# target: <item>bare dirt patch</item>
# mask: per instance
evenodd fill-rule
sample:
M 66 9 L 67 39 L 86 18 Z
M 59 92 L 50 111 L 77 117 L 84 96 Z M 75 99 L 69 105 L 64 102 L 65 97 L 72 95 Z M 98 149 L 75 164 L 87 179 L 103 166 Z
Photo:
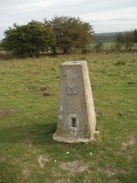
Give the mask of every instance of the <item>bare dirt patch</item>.
M 125 170 L 118 168 L 117 169 L 113 168 L 100 168 L 99 167 L 98 172 L 101 173 L 103 172 L 107 177 L 111 177 L 119 175 L 126 175 L 127 173 Z
M 137 143 L 137 135 L 135 135 L 130 137 L 129 137 L 127 141 L 122 143 L 122 150 L 126 150 L 127 149 L 129 145 L 133 145 Z
M 76 173 L 83 173 L 81 172 L 87 171 L 89 166 L 83 162 L 79 161 L 74 161 L 72 162 L 62 162 L 60 166 L 61 169 L 69 171 L 71 174 L 72 175 L 74 175 Z
M 22 170 L 22 177 L 20 181 L 20 183 L 22 183 L 26 182 L 28 178 L 32 175 L 32 172 L 28 166 L 24 166 Z
M 7 116 L 11 114 L 12 113 L 16 112 L 16 110 L 15 109 L 11 109 L 7 108 L 8 109 L 4 109 L 0 111 L 0 117 Z
M 64 180 L 59 180 L 55 181 L 55 183 L 66 183 L 66 181 Z
M 29 177 L 31 174 L 31 170 L 27 167 L 25 167 L 23 171 L 23 174 L 25 177 Z
M 33 92 L 38 92 L 40 89 L 40 93 L 44 96 L 50 96 L 51 95 L 49 91 L 49 87 L 45 87 L 47 86 L 39 88 L 35 86 L 30 86 L 29 88 L 28 86 L 28 91 Z
M 38 157 L 38 161 L 40 168 L 44 168 L 46 162 L 49 162 L 49 159 L 46 157 L 41 155 L 39 156 Z
M 43 96 L 50 96 L 51 95 L 48 91 L 48 87 L 44 87 L 40 88 L 40 90 Z
M 126 174 L 126 171 L 119 169 L 120 170 L 116 169 L 105 169 L 103 170 L 105 174 L 109 177 L 111 177 L 115 175 L 118 175 L 119 173 L 122 174 Z

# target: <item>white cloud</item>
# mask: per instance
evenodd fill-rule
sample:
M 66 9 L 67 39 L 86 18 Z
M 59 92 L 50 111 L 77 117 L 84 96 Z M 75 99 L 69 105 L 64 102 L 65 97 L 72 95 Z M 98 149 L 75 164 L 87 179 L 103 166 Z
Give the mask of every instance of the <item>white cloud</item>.
M 133 18 L 133 20 L 136 16 L 137 18 L 136 14 L 137 16 L 137 8 L 133 7 L 134 8 L 126 8 L 122 9 L 114 10 L 113 9 L 100 12 L 97 13 L 95 12 L 92 13 L 92 12 L 88 14 L 83 14 L 82 16 L 85 20 L 89 21 L 91 20 L 96 21 L 101 20 L 99 21 L 104 20 L 109 20 L 123 17 L 124 18 Z
M 135 7 L 130 8 L 130 7 L 128 8 L 123 8 L 116 10 L 108 10 L 98 13 L 93 13 L 85 14 L 82 16 L 84 20 L 90 22 L 93 26 L 95 31 L 98 32 L 106 32 L 125 31 L 132 30 L 136 28 L 137 28 L 137 8 Z

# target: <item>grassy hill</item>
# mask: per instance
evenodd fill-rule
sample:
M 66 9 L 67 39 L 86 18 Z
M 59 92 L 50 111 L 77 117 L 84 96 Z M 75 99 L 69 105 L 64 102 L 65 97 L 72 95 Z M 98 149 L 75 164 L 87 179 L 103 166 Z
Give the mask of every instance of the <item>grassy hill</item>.
M 21 59 L 0 60 L 0 183 L 64 183 L 68 182 L 73 183 L 125 183 L 136 183 L 137 179 L 137 89 L 137 53 L 119 53 L 107 54 L 103 53 L 97 54 L 96 53 L 84 55 L 68 55 L 62 56 Z M 68 144 L 56 142 L 51 138 L 56 129 L 57 119 L 57 100 L 59 73 L 60 64 L 70 60 L 87 60 L 88 64 L 97 116 L 97 129 L 100 133 L 96 138 L 96 142 L 92 142 L 88 144 L 78 143 L 80 144 Z

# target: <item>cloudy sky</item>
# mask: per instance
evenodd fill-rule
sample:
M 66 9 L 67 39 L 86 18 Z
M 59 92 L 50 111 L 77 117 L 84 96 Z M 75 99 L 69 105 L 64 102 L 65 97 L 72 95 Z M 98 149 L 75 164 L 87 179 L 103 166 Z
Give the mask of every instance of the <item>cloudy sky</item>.
M 36 20 L 41 21 L 45 18 L 50 19 L 57 15 L 58 16 L 69 16 L 80 17 L 84 21 L 89 22 L 93 27 L 95 33 L 108 32 L 115 32 L 132 30 L 137 29 L 137 0 L 0 0 L 0 39 L 2 39 L 4 30 L 11 26 L 15 23 L 20 24 L 18 25 L 24 24 L 32 20 Z

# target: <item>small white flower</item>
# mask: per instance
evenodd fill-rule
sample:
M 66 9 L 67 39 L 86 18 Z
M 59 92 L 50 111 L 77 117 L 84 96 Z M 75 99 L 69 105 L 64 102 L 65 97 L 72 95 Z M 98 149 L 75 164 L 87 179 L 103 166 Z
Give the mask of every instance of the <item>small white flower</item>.
M 66 152 L 66 154 L 69 154 L 69 152 Z

